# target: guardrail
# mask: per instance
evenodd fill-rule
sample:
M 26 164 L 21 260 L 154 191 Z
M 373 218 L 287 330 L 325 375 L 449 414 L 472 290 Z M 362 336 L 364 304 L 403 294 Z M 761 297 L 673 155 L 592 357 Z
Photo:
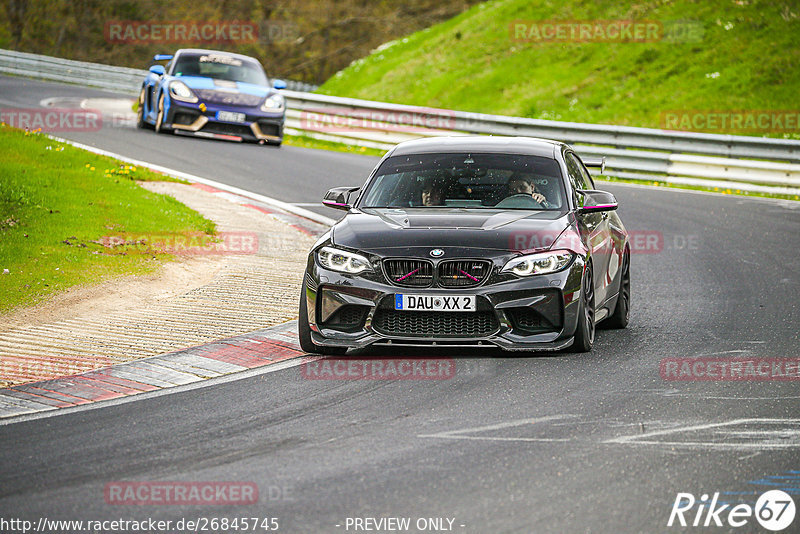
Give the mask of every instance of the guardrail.
M 129 94 L 138 95 L 142 81 L 147 73 L 147 70 L 76 61 L 40 55 L 0 49 L 0 73 L 26 76 L 38 79 L 57 81 L 95 87 Z M 286 80 L 288 89 L 296 91 L 308 91 L 315 90 L 316 86 L 302 82 L 291 80 Z
M 606 156 L 606 174 L 623 178 L 691 183 L 692 179 L 713 179 L 718 182 L 730 183 L 737 189 L 775 191 L 774 186 L 784 187 L 791 194 L 800 184 L 800 141 L 768 138 L 681 132 L 619 126 L 585 124 L 482 114 L 385 103 L 314 94 L 284 91 L 288 100 L 287 127 L 318 138 L 386 149 L 401 141 L 425 136 L 485 134 L 494 135 L 518 135 L 556 139 L 572 144 L 583 156 Z M 743 158 L 778 160 L 769 162 L 748 160 Z
M 584 156 L 606 156 L 606 174 L 617 177 L 705 185 L 711 184 L 747 190 L 800 194 L 800 141 L 796 140 L 683 132 L 621 126 L 585 124 L 474 113 L 377 102 L 309 93 L 296 82 L 286 82 L 290 85 L 283 93 L 287 99 L 287 133 L 300 133 L 321 139 L 386 149 L 403 140 L 429 136 L 479 134 L 541 137 L 555 139 L 570 143 Z M 132 95 L 136 95 L 146 71 L 62 59 L 4 50 L 0 50 L 0 72 L 99 87 Z

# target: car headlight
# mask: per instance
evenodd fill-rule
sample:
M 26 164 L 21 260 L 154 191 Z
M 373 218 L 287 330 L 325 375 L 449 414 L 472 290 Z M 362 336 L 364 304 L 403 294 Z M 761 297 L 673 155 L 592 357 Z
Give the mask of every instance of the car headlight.
M 190 89 L 183 82 L 175 80 L 175 81 L 170 82 L 169 87 L 170 96 L 176 100 L 193 103 L 198 101 L 198 99 Z
M 261 109 L 264 111 L 273 112 L 282 111 L 285 107 L 285 99 L 282 95 L 278 94 L 273 94 L 268 97 L 263 104 Z
M 363 256 L 350 252 L 330 247 L 324 247 L 317 252 L 317 257 L 321 265 L 331 270 L 352 274 L 357 274 L 366 270 L 372 270 L 369 260 Z
M 553 273 L 564 269 L 571 261 L 574 255 L 573 253 L 563 250 L 558 250 L 520 256 L 511 260 L 503 267 L 502 272 L 511 272 L 519 276 L 528 276 Z

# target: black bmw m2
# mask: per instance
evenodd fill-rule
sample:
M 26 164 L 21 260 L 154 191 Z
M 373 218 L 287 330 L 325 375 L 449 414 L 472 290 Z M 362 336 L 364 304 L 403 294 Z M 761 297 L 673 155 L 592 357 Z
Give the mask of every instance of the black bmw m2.
M 507 350 L 554 350 L 591 351 L 597 323 L 620 329 L 628 324 L 630 304 L 630 250 L 627 233 L 616 211 L 617 201 L 610 193 L 596 190 L 586 166 L 603 166 L 603 161 L 583 161 L 568 144 L 549 140 L 517 137 L 464 137 L 429 138 L 404 142 L 388 151 L 362 187 L 335 188 L 326 194 L 323 204 L 348 212 L 311 248 L 301 294 L 298 325 L 301 347 L 308 353 L 335 354 L 372 345 L 457 346 L 495 345 Z

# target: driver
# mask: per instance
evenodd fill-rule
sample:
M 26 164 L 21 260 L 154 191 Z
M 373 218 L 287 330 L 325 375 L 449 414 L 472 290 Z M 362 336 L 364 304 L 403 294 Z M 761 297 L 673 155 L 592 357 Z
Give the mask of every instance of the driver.
M 507 184 L 511 195 L 520 194 L 525 194 L 529 195 L 537 202 L 546 208 L 550 205 L 546 197 L 537 187 L 533 182 L 533 176 L 516 173 L 512 175 Z
M 430 180 L 424 186 L 421 193 L 422 206 L 440 206 L 444 204 L 445 193 L 445 189 L 443 184 L 436 180 Z

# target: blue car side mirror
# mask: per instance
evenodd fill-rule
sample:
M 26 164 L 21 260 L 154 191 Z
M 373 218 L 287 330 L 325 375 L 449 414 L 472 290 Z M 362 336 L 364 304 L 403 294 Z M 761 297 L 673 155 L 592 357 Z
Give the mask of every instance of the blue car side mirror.
M 154 65 L 149 68 L 149 71 L 157 75 L 161 76 L 165 74 L 165 70 L 164 66 L 160 65 Z
M 282 80 L 278 79 L 277 79 L 273 81 L 273 87 L 276 89 L 285 89 L 287 86 L 286 82 Z

